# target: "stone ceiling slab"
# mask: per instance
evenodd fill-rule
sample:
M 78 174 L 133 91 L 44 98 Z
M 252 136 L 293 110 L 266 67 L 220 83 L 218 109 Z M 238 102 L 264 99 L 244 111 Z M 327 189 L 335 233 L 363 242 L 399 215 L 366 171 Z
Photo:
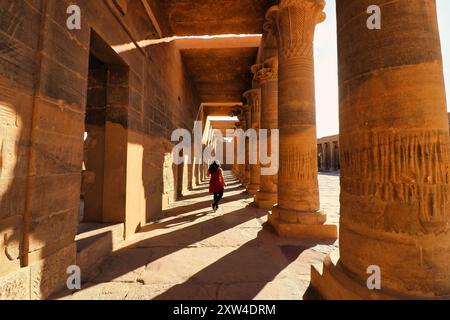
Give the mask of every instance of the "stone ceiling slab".
M 251 83 L 252 77 L 250 67 L 255 63 L 258 50 L 258 48 L 224 48 L 220 49 L 191 49 L 181 50 L 182 57 L 190 75 L 196 86 L 201 102 L 240 102 L 242 99 L 242 94 L 251 87 Z
M 261 34 L 266 11 L 279 1 L 272 0 L 188 0 L 161 0 L 160 5 L 161 9 L 170 28 L 174 35 L 180 36 L 203 35 L 238 34 Z

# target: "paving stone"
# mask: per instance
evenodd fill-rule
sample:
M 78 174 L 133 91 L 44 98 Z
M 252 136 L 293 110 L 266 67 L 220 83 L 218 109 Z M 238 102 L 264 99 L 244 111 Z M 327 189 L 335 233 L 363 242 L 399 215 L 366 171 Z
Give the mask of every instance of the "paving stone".
M 301 299 L 309 287 L 311 264 L 321 264 L 324 256 L 337 248 L 337 241 L 320 241 L 292 239 L 277 237 L 266 223 L 266 211 L 253 206 L 251 197 L 240 188 L 226 193 L 220 209 L 215 213 L 209 208 L 211 197 L 202 189 L 191 191 L 165 211 L 165 217 L 158 222 L 147 226 L 126 246 L 116 252 L 100 266 L 79 292 L 62 295 L 65 299 L 134 299 L 138 300 L 155 299 L 185 299 L 189 300 L 208 299 Z M 323 210 L 327 211 L 330 221 L 339 221 L 339 176 L 319 175 L 319 180 Z

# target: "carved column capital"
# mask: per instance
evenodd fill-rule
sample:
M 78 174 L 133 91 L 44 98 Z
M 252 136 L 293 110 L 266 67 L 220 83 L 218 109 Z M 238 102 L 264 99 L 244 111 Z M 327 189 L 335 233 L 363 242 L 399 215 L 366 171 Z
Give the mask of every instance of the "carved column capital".
M 257 76 L 259 71 L 263 68 L 263 65 L 261 64 L 256 64 L 252 66 L 251 67 L 251 71 L 253 75 L 253 81 L 257 83 L 254 85 L 258 86 L 259 84 L 259 80 Z M 244 92 L 244 96 L 245 98 L 245 94 Z
M 262 39 L 263 59 L 266 59 L 270 57 L 278 56 L 278 52 L 277 35 L 278 32 L 277 27 L 277 16 L 279 8 L 277 5 L 273 6 L 267 11 L 264 24 L 263 29 L 264 30 Z
M 271 58 L 266 60 L 264 63 L 262 68 L 258 70 L 257 74 L 255 76 L 256 80 L 261 81 L 278 80 L 278 59 L 277 57 L 273 57 Z
M 246 91 L 243 95 L 251 109 L 251 113 L 255 113 L 260 111 L 259 105 L 260 107 L 260 103 L 261 89 L 257 88 L 259 89 L 253 89 Z
M 324 12 L 323 11 L 324 9 L 326 4 L 325 0 L 280 0 L 280 5 L 279 3 L 278 10 L 279 10 L 283 9 L 287 7 L 297 7 L 302 8 L 306 10 L 312 10 L 316 11 L 318 19 L 315 23 L 319 23 L 324 21 L 326 16 Z
M 277 21 L 276 21 L 279 9 L 279 8 L 280 7 L 277 5 L 270 7 L 266 14 L 265 18 L 265 22 L 263 26 L 263 31 L 264 29 L 265 34 L 271 34 L 276 35 L 276 27 Z
M 261 64 L 256 64 L 252 66 L 251 67 L 251 71 L 253 75 L 256 75 L 258 71 L 262 68 L 263 68 L 263 65 Z
M 252 89 L 245 92 L 243 96 L 244 96 L 248 103 L 251 109 L 251 127 L 255 128 L 260 126 L 259 125 L 260 113 L 261 90 L 262 89 L 258 88 L 256 89 Z
M 278 40 L 280 56 L 284 58 L 312 57 L 313 53 L 313 40 L 316 25 L 325 20 L 326 16 L 323 11 L 325 4 L 325 0 L 281 0 L 276 20 L 277 20 Z

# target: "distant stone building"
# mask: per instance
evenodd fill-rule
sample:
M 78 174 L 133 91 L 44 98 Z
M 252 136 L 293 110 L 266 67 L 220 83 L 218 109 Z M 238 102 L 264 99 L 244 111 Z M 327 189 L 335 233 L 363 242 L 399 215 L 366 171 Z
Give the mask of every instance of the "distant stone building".
M 317 157 L 318 161 L 318 168 L 320 172 L 336 171 L 340 169 L 339 154 L 339 135 L 332 135 L 334 136 L 329 136 L 318 139 L 317 146 L 318 144 L 318 153 Z
M 333 136 L 328 136 L 321 138 L 317 140 L 318 151 L 317 152 L 318 170 L 322 172 L 336 171 L 340 169 L 339 152 L 339 135 L 331 135 Z M 448 122 L 450 128 L 450 111 L 448 114 Z

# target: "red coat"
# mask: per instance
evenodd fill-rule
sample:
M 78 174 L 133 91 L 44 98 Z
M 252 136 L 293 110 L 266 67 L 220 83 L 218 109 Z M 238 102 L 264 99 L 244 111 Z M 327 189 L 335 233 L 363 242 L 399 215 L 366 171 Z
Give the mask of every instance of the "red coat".
M 219 169 L 219 170 L 213 173 L 210 173 L 211 179 L 210 177 L 209 187 L 209 191 L 210 193 L 219 192 L 223 191 L 225 185 L 224 180 L 221 169 Z

